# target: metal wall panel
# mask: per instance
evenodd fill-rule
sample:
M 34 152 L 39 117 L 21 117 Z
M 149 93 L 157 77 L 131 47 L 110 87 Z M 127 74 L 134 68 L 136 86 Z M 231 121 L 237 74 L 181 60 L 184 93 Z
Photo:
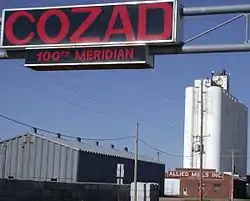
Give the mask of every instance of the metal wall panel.
M 232 149 L 235 149 L 235 171 L 242 176 L 246 176 L 247 172 L 247 138 L 248 120 L 247 115 L 248 117 L 248 112 L 247 108 L 234 97 L 227 93 L 223 93 L 222 100 L 222 117 L 221 140 L 221 171 L 230 172 L 231 168 L 232 159 L 231 154 Z
M 81 151 L 79 157 L 78 178 L 77 182 L 92 182 L 113 183 L 117 183 L 117 179 L 116 175 L 117 171 L 117 164 L 124 164 L 124 177 L 123 184 L 131 184 L 134 179 L 134 160 L 112 156 L 106 155 L 97 154 Z M 138 160 L 138 182 L 149 182 L 158 183 L 160 186 L 160 195 L 163 196 L 164 194 L 164 185 L 165 169 L 165 165 L 161 164 L 143 161 Z
M 0 201 L 18 201 L 22 200 L 27 201 L 71 201 L 117 201 L 130 201 L 130 185 L 124 185 L 102 184 L 90 184 L 86 183 L 82 184 L 70 183 L 47 182 L 43 181 L 38 181 L 14 180 L 8 180 L 0 179 Z
M 0 174 L 1 178 L 7 178 L 11 176 L 18 179 L 39 180 L 51 180 L 51 178 L 55 178 L 59 181 L 70 182 L 76 181 L 77 174 L 78 158 L 78 151 L 45 139 L 30 134 L 8 140 L 0 143 Z

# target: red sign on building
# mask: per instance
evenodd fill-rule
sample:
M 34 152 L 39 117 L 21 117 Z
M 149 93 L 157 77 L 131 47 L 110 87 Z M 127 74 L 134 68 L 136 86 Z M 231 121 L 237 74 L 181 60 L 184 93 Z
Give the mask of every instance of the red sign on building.
M 200 176 L 200 172 L 198 171 L 194 171 L 186 170 L 188 171 L 182 170 L 176 170 L 174 171 L 168 171 L 167 176 L 169 178 L 188 178 L 193 179 L 197 178 L 197 180 Z M 203 178 L 212 179 L 224 179 L 224 173 L 212 171 L 203 171 Z

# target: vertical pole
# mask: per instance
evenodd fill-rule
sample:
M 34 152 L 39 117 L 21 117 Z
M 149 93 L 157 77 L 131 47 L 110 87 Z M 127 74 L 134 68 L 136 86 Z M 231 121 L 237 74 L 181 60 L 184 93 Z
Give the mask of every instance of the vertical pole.
M 200 183 L 199 200 L 202 201 L 203 199 L 203 111 L 204 113 L 203 106 L 203 80 L 201 80 L 200 97 L 200 107 L 201 113 L 200 117 L 201 122 L 200 127 Z
M 232 171 L 231 175 L 232 173 L 231 182 L 231 201 L 235 200 L 234 199 L 234 171 L 235 167 L 234 169 L 235 165 L 235 151 L 233 148 L 232 153 L 232 160 L 231 158 L 232 162 Z
M 160 160 L 160 152 L 157 152 L 157 161 L 159 164 Z
M 118 201 L 120 201 L 120 182 L 118 185 Z
M 137 179 L 138 163 L 138 139 L 139 127 L 139 123 L 137 123 L 136 126 L 135 142 L 135 149 L 134 164 L 134 186 L 135 184 L 134 189 L 134 201 L 137 201 Z
M 5 178 L 6 162 L 6 157 L 7 147 L 7 143 L 3 141 L 3 142 L 0 152 L 1 150 L 1 156 L 3 153 L 2 162 L 2 178 Z
M 245 43 L 246 43 L 250 42 L 249 41 L 248 37 L 249 39 L 249 14 L 247 14 L 249 13 L 245 14 L 246 20 L 246 34 L 245 38 L 246 36 Z

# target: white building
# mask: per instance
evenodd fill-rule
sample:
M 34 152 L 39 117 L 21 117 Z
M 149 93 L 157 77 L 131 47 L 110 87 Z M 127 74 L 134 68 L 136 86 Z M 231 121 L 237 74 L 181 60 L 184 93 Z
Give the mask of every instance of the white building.
M 208 169 L 216 169 L 217 171 L 228 172 L 232 172 L 232 150 L 235 149 L 235 172 L 243 176 L 246 176 L 247 166 L 247 135 L 248 113 L 248 108 L 229 93 L 230 75 L 225 71 L 217 75 L 213 73 L 211 78 L 194 81 L 194 87 L 186 87 L 185 112 L 184 141 L 184 151 L 183 168 L 200 168 L 200 154 L 199 150 L 200 146 L 201 122 L 203 122 L 203 143 L 204 147 L 203 158 L 203 168 Z M 203 119 L 201 116 L 201 103 L 203 103 Z M 203 101 L 201 101 L 201 90 L 203 90 Z M 203 82 L 203 89 L 200 87 Z

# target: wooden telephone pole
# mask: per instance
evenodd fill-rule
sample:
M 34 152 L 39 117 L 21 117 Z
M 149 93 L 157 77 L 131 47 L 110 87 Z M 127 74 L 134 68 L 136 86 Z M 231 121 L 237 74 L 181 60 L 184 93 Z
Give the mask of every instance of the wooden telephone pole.
M 232 175 L 231 180 L 231 201 L 235 200 L 234 199 L 234 180 L 235 166 L 235 151 L 236 150 L 232 149 L 232 157 L 231 155 L 232 159 L 231 157 L 232 163 L 232 167 L 231 167 L 232 169 L 231 172 L 232 170 L 231 175 L 232 173 L 231 177 Z
M 139 132 L 139 123 L 137 123 L 136 126 L 135 141 L 135 149 L 134 164 L 134 201 L 137 201 L 137 181 L 138 165 L 138 146 L 139 136 L 138 138 Z
M 200 114 L 201 119 L 200 128 L 200 186 L 199 197 L 199 201 L 203 201 L 203 151 L 204 153 L 203 146 L 203 111 L 204 113 L 203 104 L 203 85 L 204 81 L 202 80 L 201 80 L 200 97 L 200 108 L 201 116 Z

